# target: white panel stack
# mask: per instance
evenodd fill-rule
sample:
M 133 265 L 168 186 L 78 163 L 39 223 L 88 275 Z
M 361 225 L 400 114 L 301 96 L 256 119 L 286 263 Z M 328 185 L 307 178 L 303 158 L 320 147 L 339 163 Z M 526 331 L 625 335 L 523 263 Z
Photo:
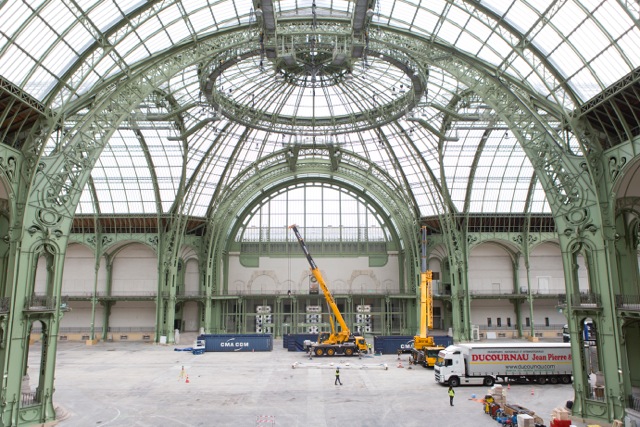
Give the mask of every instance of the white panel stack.
M 361 333 L 371 333 L 373 328 L 372 329 L 372 324 L 371 305 L 356 305 L 356 311 L 357 311 L 355 324 L 356 332 Z
M 306 323 L 321 323 L 321 314 L 322 310 L 321 306 L 307 306 L 306 309 L 307 314 L 306 315 Z M 310 330 L 309 333 L 314 333 L 318 332 L 318 327 L 312 326 L 309 328 L 315 328 L 314 330 Z
M 311 327 L 307 327 L 307 332 L 310 333 L 319 333 L 319 327 L 317 326 L 309 326 Z
M 319 314 L 307 314 L 306 317 L 306 323 L 320 323 L 321 317 L 321 315 Z
M 256 333 L 272 333 L 272 322 L 271 307 L 267 305 L 268 306 L 256 306 Z

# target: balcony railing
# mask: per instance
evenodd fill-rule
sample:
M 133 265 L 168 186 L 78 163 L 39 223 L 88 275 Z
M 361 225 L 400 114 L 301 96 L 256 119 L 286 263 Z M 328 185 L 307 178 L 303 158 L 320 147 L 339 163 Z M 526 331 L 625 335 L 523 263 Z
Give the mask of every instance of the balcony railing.
M 57 309 L 58 305 L 62 310 L 66 310 L 68 307 L 68 296 L 62 296 L 59 298 L 55 296 L 39 295 L 34 295 L 25 300 L 25 310 L 34 311 L 51 311 Z
M 35 392 L 24 392 L 22 393 L 21 394 L 21 407 L 23 407 L 35 405 L 39 403 L 38 400 L 37 393 Z
M 602 306 L 601 298 L 599 294 L 595 293 L 587 292 L 582 292 L 578 294 L 571 295 L 571 301 L 572 307 L 577 308 L 579 307 L 584 308 L 598 308 Z M 560 295 L 558 299 L 559 305 L 567 305 L 567 295 Z
M 615 295 L 615 303 L 617 308 L 636 311 L 640 311 L 640 295 Z
M 517 324 L 512 324 L 511 326 L 505 325 L 498 326 L 496 325 L 492 325 L 480 324 L 476 326 L 478 326 L 480 330 L 497 331 L 517 331 Z M 554 324 L 544 325 L 534 324 L 533 328 L 537 331 L 545 331 L 562 330 L 564 324 Z M 522 328 L 527 329 L 532 326 L 526 325 L 522 325 Z

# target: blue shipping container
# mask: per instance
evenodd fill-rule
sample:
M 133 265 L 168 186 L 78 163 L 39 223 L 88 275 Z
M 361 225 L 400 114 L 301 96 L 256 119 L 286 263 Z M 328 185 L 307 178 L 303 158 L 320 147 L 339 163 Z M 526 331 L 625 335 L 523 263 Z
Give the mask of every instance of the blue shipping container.
M 288 351 L 304 351 L 304 341 L 306 340 L 317 341 L 318 337 L 318 333 L 314 334 L 290 334 L 288 340 L 288 345 L 287 347 Z
M 273 338 L 271 334 L 206 334 L 196 337 L 200 340 L 204 340 L 205 344 L 205 351 L 210 352 L 241 352 L 264 351 L 273 351 Z
M 391 354 L 396 354 L 403 344 L 413 340 L 415 336 L 376 336 L 374 339 L 374 353 Z M 433 336 L 435 345 L 446 347 L 453 344 L 453 338 L 448 336 Z
M 374 352 L 377 354 L 396 354 L 401 345 L 406 343 L 411 340 L 413 340 L 414 336 L 374 336 Z
M 451 345 L 453 345 L 453 338 L 445 335 L 446 336 L 433 336 L 435 344 L 438 346 L 447 347 Z

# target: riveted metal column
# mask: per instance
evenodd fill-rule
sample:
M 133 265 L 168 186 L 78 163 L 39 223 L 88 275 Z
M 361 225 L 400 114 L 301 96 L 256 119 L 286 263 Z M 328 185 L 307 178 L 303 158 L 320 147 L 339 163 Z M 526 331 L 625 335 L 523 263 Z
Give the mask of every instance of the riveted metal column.
M 514 307 L 515 321 L 518 336 L 520 339 L 523 335 L 522 331 L 522 327 L 521 306 L 521 301 L 518 297 L 510 300 Z M 520 295 L 519 267 L 521 254 L 516 254 L 512 262 L 513 275 L 514 279 L 513 287 L 514 295 Z
M 112 296 L 113 267 L 113 260 L 112 256 L 106 254 L 104 257 L 105 261 L 105 288 L 106 286 L 105 293 L 108 298 Z M 104 307 L 103 318 L 103 329 L 102 338 L 104 342 L 109 338 L 110 320 L 111 310 L 115 302 L 110 299 L 105 299 L 102 303 Z
M 620 279 L 620 295 L 634 295 L 638 294 L 637 284 L 640 283 L 640 277 L 638 266 L 638 255 L 637 251 L 638 245 L 638 219 L 624 213 L 617 215 L 616 222 L 616 226 L 615 245 L 618 256 L 618 260 Z
M 95 335 L 95 326 L 96 310 L 98 302 L 98 297 L 97 293 L 99 270 L 100 270 L 101 258 L 99 248 L 95 248 L 95 255 L 94 273 L 93 290 L 91 300 L 91 311 L 90 334 L 90 339 L 92 342 L 96 340 Z
M 613 198 L 613 182 L 617 175 L 617 169 L 610 167 L 620 160 L 612 161 L 616 156 L 612 153 L 605 155 L 594 146 L 584 167 L 588 169 L 593 180 L 592 192 L 577 190 L 576 194 L 583 196 L 582 206 L 555 218 L 563 251 L 572 255 L 565 267 L 576 265 L 575 258 L 579 252 L 584 256 L 588 270 L 589 290 L 586 295 L 580 293 L 577 281 L 577 266 L 572 268 L 573 281 L 567 287 L 569 300 L 567 305 L 571 317 L 570 330 L 582 333 L 582 319 L 591 318 L 595 327 L 598 366 L 604 377 L 604 388 L 601 395 L 587 393 L 587 384 L 575 390 L 582 391 L 581 406 L 577 409 L 582 417 L 599 419 L 611 422 L 615 419 L 623 419 L 630 393 L 629 373 L 622 370 L 626 363 L 619 320 L 617 315 L 615 295 L 620 292 L 621 278 L 619 272 L 616 245 L 620 235 L 616 233 L 615 206 Z M 585 375 L 588 367 L 581 357 L 574 361 L 574 374 Z M 589 130 L 578 123 L 574 128 L 582 139 L 588 141 L 591 136 Z M 583 340 L 572 335 L 572 346 L 584 353 Z
M 531 338 L 535 337 L 535 321 L 534 302 L 534 298 L 532 292 L 532 286 L 530 274 L 530 265 L 528 255 L 525 259 L 525 265 L 527 281 L 527 299 L 529 311 L 530 326 L 529 335 Z
M 28 356 L 30 324 L 25 318 L 24 309 L 27 304 L 27 298 L 33 291 L 37 258 L 31 251 L 22 251 L 22 246 L 25 242 L 20 241 L 14 246 L 16 251 L 10 255 L 13 266 L 9 272 L 15 274 L 7 276 L 5 292 L 10 298 L 9 313 L 7 325 L 5 356 L 3 360 L 2 383 L 0 390 L 0 405 L 1 411 L 0 426 L 14 426 L 19 425 L 19 412 L 22 396 L 21 386 Z
M 52 400 L 54 389 L 54 378 L 56 357 L 57 339 L 60 321 L 63 315 L 60 298 L 62 283 L 62 275 L 64 264 L 64 253 L 57 253 L 52 256 L 47 282 L 51 289 L 47 289 L 47 296 L 51 297 L 53 302 L 51 306 L 51 311 L 39 315 L 43 324 L 46 328 L 43 327 L 43 336 L 41 348 L 41 365 L 39 371 L 39 378 L 38 387 L 36 395 L 40 406 L 40 421 L 45 422 L 49 420 L 55 419 L 55 412 Z M 60 246 L 56 246 L 56 248 L 66 248 L 66 242 L 62 242 Z M 53 248 L 50 244 L 48 247 Z

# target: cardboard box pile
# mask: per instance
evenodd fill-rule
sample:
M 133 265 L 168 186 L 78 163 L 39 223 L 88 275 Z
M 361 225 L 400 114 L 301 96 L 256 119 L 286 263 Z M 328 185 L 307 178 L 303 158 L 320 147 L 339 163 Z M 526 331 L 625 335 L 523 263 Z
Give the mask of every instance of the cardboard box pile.
M 488 390 L 486 394 L 493 397 L 495 403 L 503 407 L 506 405 L 507 398 L 506 395 L 506 390 L 504 390 L 501 384 L 496 384 Z
M 552 412 L 551 417 L 551 421 L 550 423 L 551 427 L 570 427 L 571 424 L 569 411 L 565 408 L 557 407 Z
M 533 417 L 527 414 L 518 414 L 517 417 L 517 423 L 518 427 L 535 427 L 535 422 Z

